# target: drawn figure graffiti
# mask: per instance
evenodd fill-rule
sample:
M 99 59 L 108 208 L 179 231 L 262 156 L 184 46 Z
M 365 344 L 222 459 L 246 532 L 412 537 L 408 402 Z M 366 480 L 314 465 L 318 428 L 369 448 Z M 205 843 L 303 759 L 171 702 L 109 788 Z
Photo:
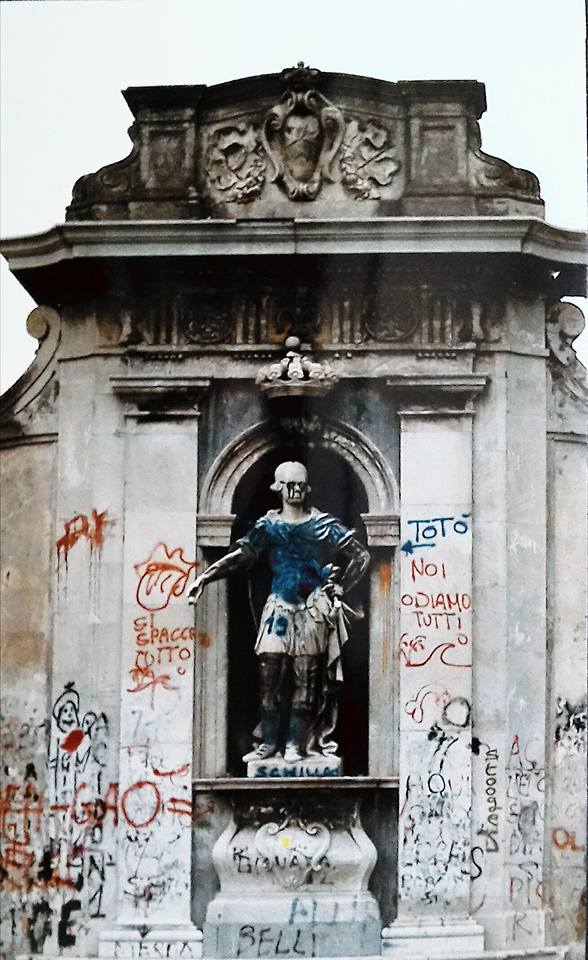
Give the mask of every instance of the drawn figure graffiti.
M 277 467 L 271 489 L 282 498 L 281 510 L 271 510 L 258 520 L 247 536 L 240 539 L 228 553 L 196 578 L 188 592 L 192 603 L 197 602 L 206 584 L 247 568 L 262 555 L 267 555 L 273 576 L 271 592 L 263 609 L 255 649 L 258 659 L 261 698 L 260 721 L 261 742 L 243 760 L 261 760 L 284 752 L 284 758 L 291 762 L 313 755 L 333 755 L 338 747 L 331 737 L 336 724 L 338 683 L 342 678 L 341 649 L 347 638 L 345 618 L 354 614 L 341 598 L 359 581 L 369 565 L 369 552 L 354 538 L 354 533 L 332 515 L 304 507 L 309 488 L 306 468 L 299 462 L 286 462 Z M 288 675 L 292 678 L 293 691 L 291 698 L 287 695 Z

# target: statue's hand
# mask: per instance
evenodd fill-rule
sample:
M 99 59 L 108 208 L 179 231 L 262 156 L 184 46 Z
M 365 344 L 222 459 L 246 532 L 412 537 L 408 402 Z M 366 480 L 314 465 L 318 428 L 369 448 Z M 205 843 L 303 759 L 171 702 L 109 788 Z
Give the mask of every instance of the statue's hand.
M 344 592 L 341 584 L 333 580 L 327 580 L 323 586 L 323 591 L 329 598 L 333 602 L 337 598 L 341 598 Z
M 191 584 L 187 592 L 189 604 L 196 605 L 204 590 L 205 583 L 202 573 Z

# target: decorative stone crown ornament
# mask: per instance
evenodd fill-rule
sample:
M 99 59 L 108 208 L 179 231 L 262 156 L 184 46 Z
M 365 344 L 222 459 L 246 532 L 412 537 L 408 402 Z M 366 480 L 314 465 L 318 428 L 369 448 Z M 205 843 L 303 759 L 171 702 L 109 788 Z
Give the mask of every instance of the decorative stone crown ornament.
M 328 362 L 316 362 L 301 353 L 301 344 L 298 337 L 290 336 L 285 340 L 286 354 L 280 361 L 261 367 L 255 379 L 262 392 L 270 398 L 293 396 L 325 396 L 338 381 L 338 376 Z

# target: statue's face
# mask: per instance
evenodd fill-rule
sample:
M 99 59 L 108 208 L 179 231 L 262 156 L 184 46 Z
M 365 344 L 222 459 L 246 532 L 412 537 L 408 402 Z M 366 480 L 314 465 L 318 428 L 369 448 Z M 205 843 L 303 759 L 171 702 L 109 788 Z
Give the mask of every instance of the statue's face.
M 294 504 L 298 504 L 304 501 L 308 488 L 307 475 L 306 470 L 302 464 L 281 465 L 276 472 L 276 480 L 281 483 L 281 495 L 283 503 Z

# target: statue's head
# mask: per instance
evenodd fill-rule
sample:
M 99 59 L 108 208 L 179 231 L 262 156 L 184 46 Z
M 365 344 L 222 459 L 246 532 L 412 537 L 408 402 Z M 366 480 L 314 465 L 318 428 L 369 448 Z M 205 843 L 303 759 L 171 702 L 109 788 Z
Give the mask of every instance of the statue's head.
M 293 461 L 288 461 L 281 464 L 275 469 L 274 482 L 271 486 L 271 490 L 281 495 L 283 502 L 292 503 L 302 503 L 311 489 L 308 483 L 308 477 L 306 468 L 302 463 Z

